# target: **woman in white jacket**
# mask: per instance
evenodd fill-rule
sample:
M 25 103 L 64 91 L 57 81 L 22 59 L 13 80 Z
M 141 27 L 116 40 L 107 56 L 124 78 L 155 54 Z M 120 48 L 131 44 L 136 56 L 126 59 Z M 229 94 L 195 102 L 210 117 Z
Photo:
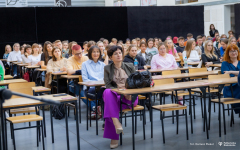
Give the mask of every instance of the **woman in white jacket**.
M 194 40 L 188 40 L 184 51 L 183 52 L 182 57 L 183 55 L 183 59 L 187 58 L 187 61 L 190 62 L 195 62 L 200 61 L 200 58 L 197 51 L 195 49 L 196 44 Z

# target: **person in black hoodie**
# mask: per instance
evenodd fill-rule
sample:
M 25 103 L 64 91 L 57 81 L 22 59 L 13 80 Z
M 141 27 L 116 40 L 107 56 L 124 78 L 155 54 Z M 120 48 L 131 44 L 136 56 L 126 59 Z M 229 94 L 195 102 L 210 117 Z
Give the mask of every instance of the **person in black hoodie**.
M 146 64 L 143 57 L 137 55 L 137 47 L 134 45 L 130 45 L 127 50 L 127 55 L 125 55 L 123 62 L 127 62 L 135 64 L 134 63 L 134 62 L 136 58 L 138 62 L 138 70 L 147 69 L 147 66 L 145 66 Z

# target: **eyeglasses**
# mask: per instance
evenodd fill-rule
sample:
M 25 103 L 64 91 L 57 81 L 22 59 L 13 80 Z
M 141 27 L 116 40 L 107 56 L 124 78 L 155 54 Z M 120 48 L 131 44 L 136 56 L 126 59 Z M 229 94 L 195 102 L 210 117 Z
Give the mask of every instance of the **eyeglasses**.
M 237 50 L 231 50 L 233 51 L 229 51 L 229 53 L 237 53 L 239 51 Z
M 76 53 L 78 54 L 73 54 L 76 56 L 82 55 L 82 53 Z

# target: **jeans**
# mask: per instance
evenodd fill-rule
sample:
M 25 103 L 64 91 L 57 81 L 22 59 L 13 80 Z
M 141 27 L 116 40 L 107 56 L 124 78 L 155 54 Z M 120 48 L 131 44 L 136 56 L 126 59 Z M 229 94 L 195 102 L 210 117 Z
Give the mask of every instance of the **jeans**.
M 13 75 L 17 75 L 17 65 L 12 65 L 13 73 Z

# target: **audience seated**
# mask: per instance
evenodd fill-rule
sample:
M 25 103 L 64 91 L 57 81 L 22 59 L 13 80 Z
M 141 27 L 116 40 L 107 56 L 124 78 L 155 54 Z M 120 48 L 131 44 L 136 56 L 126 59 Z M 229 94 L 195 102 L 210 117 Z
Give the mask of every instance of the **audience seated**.
M 128 47 L 127 54 L 124 58 L 123 62 L 126 62 L 134 64 L 134 61 L 137 60 L 138 62 L 138 70 L 147 69 L 146 65 L 145 67 L 146 64 L 143 57 L 138 56 L 137 53 L 137 47 L 135 45 L 131 45 Z
M 163 69 L 178 68 L 178 66 L 174 57 L 173 56 L 173 55 L 167 53 L 166 51 L 166 47 L 164 43 L 159 43 L 158 46 L 158 50 L 159 54 L 153 56 L 151 63 L 151 69 Z
M 24 55 L 21 56 L 22 60 L 22 63 L 25 64 L 27 63 L 28 64 L 31 62 L 30 57 L 31 59 L 30 55 L 32 54 L 32 47 L 30 45 L 26 45 L 24 49 Z
M 185 48 L 184 43 L 184 36 L 183 38 L 182 36 L 178 38 L 178 42 L 179 46 L 177 47 L 176 48 L 177 52 L 179 56 L 182 56 L 182 54 Z
M 5 52 L 3 56 L 3 59 L 7 59 L 9 55 L 12 50 L 11 46 L 10 45 L 6 45 L 5 48 Z
M 66 58 L 65 57 L 67 56 L 65 55 L 69 53 L 68 45 L 68 41 L 62 41 L 63 48 L 62 51 L 62 57 Z
M 9 53 L 9 55 L 7 59 L 7 61 L 14 61 L 22 62 L 21 54 L 20 49 L 20 45 L 19 43 L 15 43 L 13 46 L 14 51 L 13 49 L 13 51 Z M 19 76 L 17 74 L 17 65 L 12 65 L 13 75 L 15 77 Z M 7 63 L 10 64 L 9 62 Z
M 151 65 L 151 61 L 153 56 L 151 53 L 146 53 L 146 52 L 147 45 L 144 41 L 140 43 L 140 50 L 141 50 L 137 55 L 141 57 L 145 60 L 146 65 Z
M 175 59 L 179 59 L 179 57 L 176 49 L 175 49 L 173 41 L 171 39 L 167 39 L 164 43 L 166 48 L 166 52 L 169 54 L 173 55 Z
M 196 42 L 193 40 L 189 40 L 188 39 L 187 44 L 184 51 L 182 55 L 184 60 L 186 57 L 187 59 L 187 61 L 190 62 L 195 62 L 200 61 L 200 58 L 196 50 L 195 51 L 195 46 Z
M 219 64 L 220 63 L 220 59 L 219 59 L 218 55 L 214 49 L 213 44 L 213 42 L 209 40 L 205 42 L 205 46 L 204 50 L 205 50 L 201 57 L 202 59 L 202 61 L 203 65 L 207 67 L 208 69 L 209 65 L 215 64 Z
M 122 126 L 119 121 L 120 101 L 120 95 L 115 92 L 114 92 L 110 90 L 114 88 L 118 88 L 120 89 L 125 88 L 125 84 L 126 80 L 131 74 L 135 72 L 135 69 L 132 63 L 128 63 L 122 62 L 122 57 L 123 59 L 122 53 L 123 51 L 121 47 L 117 46 L 112 46 L 108 51 L 108 55 L 111 60 L 114 62 L 104 67 L 104 80 L 106 88 L 106 89 L 103 94 L 104 106 L 104 114 L 105 124 L 104 133 L 103 137 L 106 138 L 111 139 L 111 141 L 110 148 L 114 148 L 118 147 L 119 134 L 124 131 L 123 130 Z M 129 104 L 131 104 L 131 95 L 126 95 L 122 98 L 122 102 Z M 127 105 L 123 104 L 122 105 L 122 109 L 130 108 L 132 107 Z M 134 106 L 136 106 L 138 102 L 138 98 L 134 101 Z M 129 47 L 133 47 L 132 45 Z
M 154 41 L 151 37 L 149 40 L 148 38 L 147 44 L 147 48 L 146 52 L 149 53 L 151 53 L 153 56 L 157 54 L 158 52 L 157 48 L 152 46 L 154 46 L 153 43 L 154 45 Z M 145 40 L 145 42 L 146 42 L 146 41 Z
M 240 67 L 240 54 L 239 49 L 235 44 L 232 44 L 228 45 L 225 51 L 224 58 L 224 62 L 222 63 L 221 72 L 223 74 L 228 74 L 232 77 L 238 76 L 239 75 Z M 236 84 L 232 84 L 233 92 L 233 96 L 231 93 L 231 87 L 229 86 L 225 86 L 223 92 L 223 94 L 225 98 L 228 97 L 240 98 L 240 87 L 237 82 Z M 232 106 L 233 108 L 238 107 L 240 107 L 240 103 L 236 104 L 232 104 Z M 240 113 L 240 109 L 234 109 L 235 113 Z

